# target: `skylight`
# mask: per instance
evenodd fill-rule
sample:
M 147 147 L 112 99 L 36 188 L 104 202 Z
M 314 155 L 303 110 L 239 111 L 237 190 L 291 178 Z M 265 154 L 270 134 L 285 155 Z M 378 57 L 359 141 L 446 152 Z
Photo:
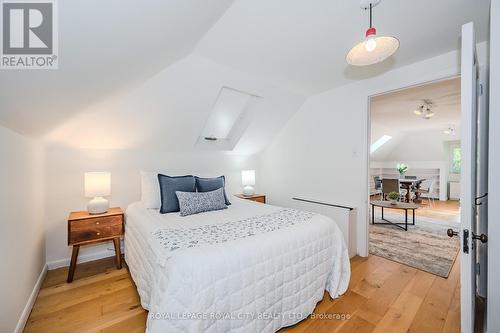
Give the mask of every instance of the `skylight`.
M 370 149 L 370 153 L 372 154 L 386 143 L 390 140 L 392 139 L 392 137 L 388 135 L 384 135 L 381 137 L 373 143 L 371 144 Z
M 242 118 L 244 112 L 253 96 L 247 93 L 226 87 L 222 87 L 209 117 L 202 132 L 201 136 L 205 138 L 213 139 L 227 139 L 229 136 L 238 119 Z
M 262 97 L 236 89 L 222 86 L 216 98 L 211 111 L 197 141 L 196 146 L 203 149 L 216 150 L 232 150 L 235 146 L 252 120 L 253 112 L 255 110 L 256 104 Z

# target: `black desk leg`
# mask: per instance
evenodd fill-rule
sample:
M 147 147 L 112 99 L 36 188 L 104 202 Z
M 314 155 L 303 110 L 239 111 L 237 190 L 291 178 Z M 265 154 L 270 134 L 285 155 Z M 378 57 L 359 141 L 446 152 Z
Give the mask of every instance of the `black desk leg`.
M 382 221 L 383 219 L 384 221 L 384 208 L 382 205 L 381 210 Z
M 409 210 L 405 209 L 405 231 L 409 230 L 408 229 L 408 211 Z
M 413 225 L 415 225 L 415 209 L 413 209 L 413 215 L 412 213 L 413 217 Z
M 374 224 L 374 207 L 376 206 L 372 205 L 372 224 Z

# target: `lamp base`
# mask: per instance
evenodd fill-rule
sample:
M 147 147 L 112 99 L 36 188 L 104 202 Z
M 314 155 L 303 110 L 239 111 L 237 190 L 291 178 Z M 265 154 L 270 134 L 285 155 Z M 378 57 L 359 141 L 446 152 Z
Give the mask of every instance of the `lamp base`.
M 251 196 L 255 194 L 255 191 L 253 187 L 249 185 L 248 185 L 243 188 L 243 195 L 246 196 Z
M 87 205 L 87 209 L 90 215 L 91 214 L 99 214 L 106 213 L 109 207 L 109 201 L 106 199 L 102 197 L 96 197 L 90 201 Z

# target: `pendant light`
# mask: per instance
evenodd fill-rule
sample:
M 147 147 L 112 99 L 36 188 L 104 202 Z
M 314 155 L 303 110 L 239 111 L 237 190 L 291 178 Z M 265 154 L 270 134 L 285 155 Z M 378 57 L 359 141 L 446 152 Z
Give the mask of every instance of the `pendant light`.
M 384 61 L 398 50 L 400 44 L 398 39 L 394 37 L 378 36 L 376 30 L 372 25 L 372 8 L 379 4 L 381 0 L 361 0 L 361 7 L 366 10 L 369 9 L 370 17 L 370 25 L 365 34 L 365 40 L 353 47 L 346 56 L 346 60 L 348 64 L 356 66 L 365 66 L 375 64 Z

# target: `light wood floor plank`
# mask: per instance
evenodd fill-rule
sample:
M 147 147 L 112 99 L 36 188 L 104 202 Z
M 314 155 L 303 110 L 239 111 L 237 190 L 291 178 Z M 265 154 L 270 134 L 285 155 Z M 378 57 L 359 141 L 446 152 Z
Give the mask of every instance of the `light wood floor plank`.
M 371 298 L 376 291 L 381 288 L 382 284 L 386 281 L 389 276 L 398 269 L 399 265 L 395 262 L 388 261 L 374 269 L 372 273 L 362 278 L 352 289 L 352 290 L 361 295 L 367 298 Z
M 460 307 L 459 264 L 455 264 L 447 280 L 422 271 L 376 256 L 365 258 L 356 257 L 351 260 L 351 269 L 352 273 L 349 289 L 346 294 L 335 300 L 331 300 L 327 292 L 314 310 L 314 315 L 289 328 L 283 329 L 279 332 L 293 333 L 304 332 L 310 333 L 353 332 L 431 332 L 459 333 Z M 116 270 L 113 257 L 79 265 L 73 284 L 66 284 L 67 268 L 49 271 L 25 328 L 25 332 L 68 332 L 135 333 L 144 332 L 148 313 L 140 305 L 140 300 L 133 282 L 126 266 L 121 270 Z M 326 316 L 334 314 L 349 316 L 348 321 Z M 428 328 L 437 325 L 437 329 Z
M 457 283 L 452 301 L 446 317 L 445 323 L 443 329 L 443 333 L 449 333 L 460 332 L 461 323 L 460 312 L 460 283 Z
M 375 327 L 376 326 L 371 323 L 356 315 L 354 315 L 341 326 L 333 332 L 335 332 L 335 333 L 339 332 L 348 333 L 369 333 L 374 331 Z
M 356 313 L 359 316 L 375 325 L 377 325 L 389 309 L 392 304 L 397 298 L 416 274 L 416 270 L 408 266 L 400 265 L 397 270 L 392 274 L 388 278 L 381 287 Z
M 424 332 L 429 333 L 438 332 L 442 332 L 447 315 L 452 302 L 454 292 L 459 282 L 459 277 L 460 271 L 458 262 L 453 267 L 448 279 L 437 277 L 433 283 L 421 307 L 415 317 L 415 319 L 410 327 L 409 332 Z
M 392 305 L 378 324 L 373 332 L 376 333 L 389 333 L 406 332 L 410 326 L 423 300 L 423 299 L 407 291 L 403 291 Z
M 36 303 L 32 311 L 32 315 L 36 317 L 45 316 L 52 312 L 55 312 L 83 302 L 101 298 L 124 289 L 130 289 L 135 287 L 129 276 L 125 275 L 122 275 L 107 279 L 77 288 L 68 290 L 64 292 L 53 294 L 43 297 L 38 298 Z

